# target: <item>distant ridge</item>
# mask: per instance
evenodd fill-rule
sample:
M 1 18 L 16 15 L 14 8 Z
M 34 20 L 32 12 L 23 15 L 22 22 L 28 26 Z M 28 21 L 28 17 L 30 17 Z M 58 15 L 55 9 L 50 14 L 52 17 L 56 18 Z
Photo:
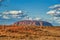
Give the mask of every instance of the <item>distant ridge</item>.
M 23 21 L 19 21 L 13 24 L 16 25 L 31 25 L 42 26 L 54 26 L 50 23 L 45 21 L 41 21 L 33 20 L 21 20 Z

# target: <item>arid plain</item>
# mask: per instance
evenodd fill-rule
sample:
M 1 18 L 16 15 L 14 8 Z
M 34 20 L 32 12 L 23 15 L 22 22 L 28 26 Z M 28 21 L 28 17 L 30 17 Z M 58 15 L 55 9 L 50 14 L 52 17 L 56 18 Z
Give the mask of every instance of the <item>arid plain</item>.
M 3 25 L 5 26 L 0 25 L 0 40 L 60 40 L 60 27 L 55 26 L 57 27 L 45 26 L 38 26 L 30 25 L 32 26 L 26 25 L 17 26 L 15 25 L 8 25 L 10 26 Z

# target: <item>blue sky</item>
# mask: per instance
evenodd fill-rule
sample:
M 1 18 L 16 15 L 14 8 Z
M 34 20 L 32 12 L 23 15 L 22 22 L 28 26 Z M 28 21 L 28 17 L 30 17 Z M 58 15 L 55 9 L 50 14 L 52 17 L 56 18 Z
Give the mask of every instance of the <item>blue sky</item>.
M 46 13 L 49 9 L 49 7 L 53 5 L 60 4 L 60 0 L 10 0 L 8 1 L 9 0 L 5 1 L 1 4 L 6 5 L 8 6 L 1 6 L 0 8 L 0 12 L 5 12 L 3 11 L 9 10 L 7 11 L 16 10 L 23 10 L 28 12 L 25 14 L 28 14 L 28 16 L 33 18 L 34 17 L 38 17 L 42 19 L 43 20 L 49 19 L 51 16 L 46 14 Z M 10 20 L 8 19 L 2 19 L 0 16 L 0 24 L 8 24 L 12 23 L 19 20 L 21 20 L 16 18 L 15 20 L 11 19 Z M 55 23 L 57 24 L 55 24 L 51 23 L 54 25 L 60 25 L 60 24 Z M 1 14 L 3 13 L 0 13 Z M 16 21 L 16 19 L 17 19 L 17 20 Z M 6 23 L 4 23 L 4 22 L 5 22 Z

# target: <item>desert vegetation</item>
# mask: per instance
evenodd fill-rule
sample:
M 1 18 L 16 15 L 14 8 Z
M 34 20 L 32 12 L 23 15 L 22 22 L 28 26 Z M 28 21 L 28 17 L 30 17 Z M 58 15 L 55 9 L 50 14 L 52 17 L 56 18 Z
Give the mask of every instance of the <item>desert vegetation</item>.
M 60 40 L 60 27 L 56 27 L 44 26 L 38 26 L 30 25 L 32 26 L 26 25 L 19 25 L 21 26 L 11 25 L 8 26 L 4 25 L 5 26 L 0 25 L 0 40 Z

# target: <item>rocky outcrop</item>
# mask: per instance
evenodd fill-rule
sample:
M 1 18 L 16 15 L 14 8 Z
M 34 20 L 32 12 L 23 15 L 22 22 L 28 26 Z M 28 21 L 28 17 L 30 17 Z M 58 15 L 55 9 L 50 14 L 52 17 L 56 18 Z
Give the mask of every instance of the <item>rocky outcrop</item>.
M 42 26 L 52 26 L 52 24 L 48 22 L 42 21 L 30 20 L 22 20 L 24 21 L 19 21 L 13 24 L 16 25 L 31 25 Z

